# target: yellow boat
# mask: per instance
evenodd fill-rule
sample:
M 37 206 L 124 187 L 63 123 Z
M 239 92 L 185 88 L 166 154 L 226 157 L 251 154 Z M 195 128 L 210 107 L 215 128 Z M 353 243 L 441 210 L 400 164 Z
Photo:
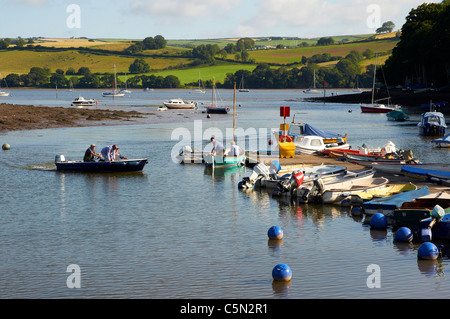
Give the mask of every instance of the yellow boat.
M 352 194 L 352 202 L 358 201 L 358 197 L 362 201 L 366 201 L 378 197 L 385 197 L 393 195 L 398 193 L 415 190 L 417 189 L 417 186 L 411 183 L 406 183 L 408 184 L 403 184 L 388 186 L 382 188 L 364 191 L 358 193 Z

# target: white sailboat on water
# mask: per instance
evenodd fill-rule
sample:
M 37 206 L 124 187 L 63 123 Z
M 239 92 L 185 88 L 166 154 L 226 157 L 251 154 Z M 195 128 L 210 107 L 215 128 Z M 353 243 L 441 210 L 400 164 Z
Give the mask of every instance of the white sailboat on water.
M 125 82 L 125 89 L 121 89 L 120 92 L 122 93 L 126 93 L 130 94 L 133 92 L 129 90 L 128 91 L 127 82 L 127 74 L 125 74 L 125 79 L 126 77 Z
M 103 97 L 122 97 L 126 94 L 125 93 L 118 91 L 117 86 L 116 68 L 116 67 L 115 63 L 114 66 L 114 79 L 113 88 L 112 92 L 103 92 Z
M 199 72 L 198 88 L 194 90 L 193 89 L 193 93 L 204 94 L 206 93 L 206 91 L 201 80 L 200 74 Z
M 0 84 L 0 97 L 6 97 L 10 96 L 10 92 L 6 91 L 2 91 L 1 86 L 1 81 Z M 6 79 L 4 79 L 6 84 L 7 84 Z M 0 73 L 0 77 L 1 79 L 1 75 Z
M 309 88 L 309 89 L 303 91 L 304 93 L 309 94 L 316 94 L 320 93 L 320 91 L 316 89 L 316 85 L 315 70 L 312 71 L 314 71 L 313 74 L 313 88 Z
M 241 83 L 240 84 L 239 88 L 239 92 L 249 92 L 249 89 L 246 89 L 244 86 L 244 76 L 242 75 Z

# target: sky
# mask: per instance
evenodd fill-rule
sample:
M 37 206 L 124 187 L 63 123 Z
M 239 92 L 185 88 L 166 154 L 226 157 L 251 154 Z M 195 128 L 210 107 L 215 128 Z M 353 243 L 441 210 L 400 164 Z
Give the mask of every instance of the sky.
M 394 22 L 396 30 L 401 29 L 410 10 L 425 2 L 442 2 L 433 0 L 429 1 L 419 0 L 107 0 L 0 0 L 0 38 L 33 37 L 64 38 L 77 37 L 127 39 L 143 39 L 150 36 L 162 35 L 166 40 L 256 37 L 274 36 L 308 38 L 343 35 L 351 35 L 373 33 L 383 22 L 390 21 Z

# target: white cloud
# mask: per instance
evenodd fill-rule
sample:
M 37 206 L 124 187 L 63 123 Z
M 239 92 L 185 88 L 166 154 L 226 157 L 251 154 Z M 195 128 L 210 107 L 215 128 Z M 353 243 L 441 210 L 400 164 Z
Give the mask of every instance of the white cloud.
M 36 7 L 41 7 L 49 2 L 49 0 L 12 0 L 9 2 L 13 3 L 25 5 L 28 5 Z
M 400 28 L 406 16 L 412 8 L 414 8 L 423 3 L 423 0 L 376 0 L 304 0 L 300 1 L 296 0 L 260 0 L 255 15 L 245 20 L 237 30 L 254 30 L 261 34 L 273 34 L 272 30 L 279 30 L 281 29 L 288 30 L 293 28 L 313 30 L 315 27 L 321 35 L 330 35 L 342 32 L 345 30 L 366 30 L 374 27 L 371 27 L 367 21 L 374 12 L 367 10 L 370 5 L 374 5 L 379 7 L 379 19 L 381 23 L 388 21 L 392 21 L 397 22 L 397 28 Z
M 226 1 L 220 0 L 207 0 L 209 1 L 201 0 L 134 0 L 131 5 L 131 12 L 138 13 L 148 14 L 160 19 L 169 19 L 175 22 L 180 19 L 191 18 L 212 18 L 215 16 L 220 15 L 222 10 L 228 11 L 228 12 L 235 8 L 242 0 L 230 0 Z

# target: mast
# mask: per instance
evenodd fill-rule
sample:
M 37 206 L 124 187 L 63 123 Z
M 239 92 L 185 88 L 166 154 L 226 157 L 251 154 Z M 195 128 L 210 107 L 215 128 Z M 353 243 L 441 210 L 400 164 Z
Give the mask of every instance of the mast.
M 375 84 L 376 74 L 377 58 L 377 52 L 375 55 L 375 58 L 376 56 L 374 71 L 373 83 L 372 96 L 372 104 L 374 104 L 374 98 Z
M 235 112 L 236 106 L 236 82 L 234 82 L 234 86 L 233 103 L 233 140 L 235 140 L 235 116 L 236 110 Z

